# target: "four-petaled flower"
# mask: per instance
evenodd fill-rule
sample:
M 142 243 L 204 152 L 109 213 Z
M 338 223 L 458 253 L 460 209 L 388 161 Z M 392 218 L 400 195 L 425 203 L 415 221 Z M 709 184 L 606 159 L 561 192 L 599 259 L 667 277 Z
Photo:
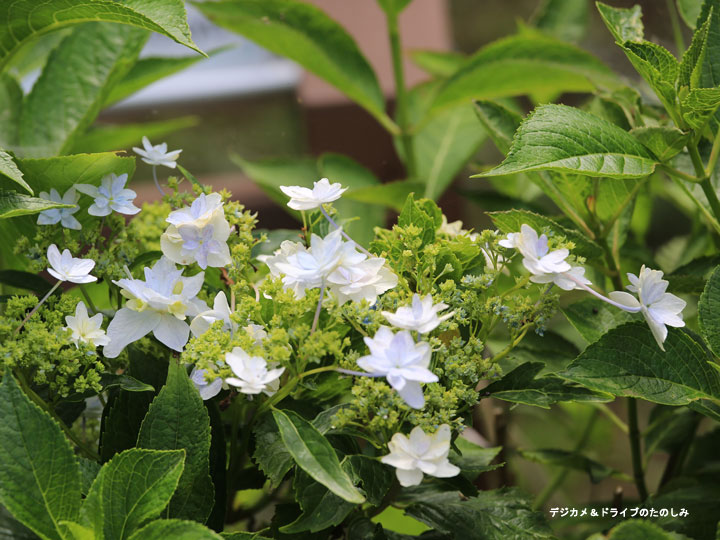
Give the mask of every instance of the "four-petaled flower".
M 190 331 L 186 318 L 208 310 L 208 306 L 196 297 L 202 286 L 204 279 L 204 272 L 188 277 L 182 277 L 182 270 L 178 270 L 173 262 L 162 256 L 152 268 L 144 268 L 145 280 L 133 279 L 121 279 L 113 282 L 122 288 L 121 294 L 130 300 L 118 311 L 108 326 L 107 333 L 111 341 L 104 349 L 104 355 L 109 358 L 114 358 L 129 344 L 152 332 L 159 341 L 174 350 L 181 352 L 188 340 Z
M 52 188 L 49 193 L 44 191 L 39 193 L 39 197 L 43 199 L 58 203 L 75 205 L 74 207 L 68 208 L 56 208 L 45 210 L 39 213 L 37 221 L 37 225 L 53 225 L 59 223 L 64 227 L 69 229 L 80 230 L 82 227 L 79 221 L 73 216 L 80 208 L 77 204 L 79 199 L 79 195 L 74 188 L 71 188 L 61 197 L 56 189 Z
M 438 377 L 429 370 L 431 355 L 431 349 L 427 342 L 415 343 L 409 331 L 402 331 L 394 334 L 389 327 L 381 326 L 372 339 L 365 336 L 364 340 L 371 353 L 356 360 L 357 364 L 366 371 L 375 376 L 384 376 L 389 384 L 393 387 L 410 407 L 418 409 L 423 407 L 425 402 L 420 383 L 438 382 Z
M 186 265 L 196 261 L 200 267 L 204 269 L 208 266 L 215 267 L 223 267 L 231 262 L 229 249 L 226 242 L 230 234 L 230 227 L 225 217 L 221 194 L 213 193 L 209 195 L 202 194 L 196 198 L 190 206 L 171 212 L 166 220 L 170 224 L 161 237 L 161 248 L 165 256 L 176 263 Z
M 54 243 L 48 247 L 47 254 L 47 258 L 50 265 L 47 272 L 61 281 L 67 281 L 79 284 L 94 282 L 98 279 L 93 276 L 89 275 L 96 263 L 91 259 L 74 258 L 68 249 L 63 250 L 61 255 L 58 248 Z
M 143 162 L 155 166 L 161 165 L 171 168 L 175 168 L 177 159 L 182 150 L 175 150 L 167 153 L 167 144 L 163 142 L 163 143 L 156 145 L 151 144 L 147 137 L 143 136 L 142 140 L 143 148 L 133 147 L 133 149 L 137 154 L 141 156 Z
M 280 186 L 280 190 L 291 199 L 286 205 L 295 210 L 311 210 L 319 207 L 323 204 L 332 202 L 340 198 L 342 194 L 348 188 L 343 188 L 340 183 L 336 183 L 330 184 L 328 178 L 323 178 L 319 181 L 313 183 L 313 188 L 311 189 L 299 186 Z
M 609 293 L 609 297 L 616 302 L 630 308 L 635 312 L 639 308 L 650 328 L 653 335 L 661 350 L 665 350 L 663 344 L 667 336 L 668 331 L 666 325 L 677 327 L 684 327 L 685 323 L 682 318 L 682 311 L 686 305 L 685 301 L 674 295 L 666 292 L 669 282 L 662 279 L 664 272 L 647 268 L 643 265 L 638 276 L 628 273 L 628 278 L 631 283 L 626 289 L 637 294 L 638 298 L 624 291 L 616 291 Z
M 225 354 L 225 361 L 232 370 L 235 376 L 227 378 L 225 382 L 238 388 L 241 393 L 253 395 L 254 394 L 264 393 L 269 396 L 273 395 L 279 388 L 279 379 L 285 369 L 284 367 L 270 369 L 265 359 L 257 356 L 249 356 L 241 347 L 234 347 L 232 351 Z
M 189 378 L 197 389 L 202 399 L 207 400 L 218 394 L 225 385 L 222 378 L 218 377 L 209 382 L 207 381 L 206 376 L 207 370 L 201 369 L 193 368 Z
M 422 300 L 417 293 L 413 295 L 411 306 L 407 306 L 399 307 L 395 313 L 384 311 L 380 312 L 394 327 L 409 330 L 414 330 L 421 334 L 425 334 L 430 332 L 439 326 L 441 322 L 446 320 L 453 316 L 454 312 L 438 316 L 438 312 L 446 309 L 450 306 L 442 302 L 433 305 L 432 295 L 428 294 Z
M 67 325 L 64 329 L 72 331 L 71 340 L 78 348 L 80 342 L 87 343 L 94 347 L 107 345 L 110 341 L 102 327 L 103 317 L 102 313 L 97 313 L 93 317 L 89 317 L 85 303 L 81 301 L 77 304 L 74 316 L 66 315 L 65 320 Z
M 460 469 L 448 461 L 451 434 L 450 427 L 443 423 L 433 435 L 428 435 L 419 426 L 415 426 L 408 437 L 400 433 L 394 434 L 387 446 L 391 452 L 381 458 L 381 462 L 396 467 L 396 476 L 401 485 L 406 487 L 420 484 L 425 474 L 441 478 L 453 477 L 459 474 Z
M 121 214 L 132 215 L 139 213 L 141 208 L 136 207 L 133 202 L 137 195 L 135 191 L 125 188 L 128 178 L 128 174 L 123 174 L 119 176 L 112 173 L 103 177 L 99 187 L 88 184 L 78 184 L 74 187 L 79 191 L 94 198 L 94 201 L 88 209 L 89 214 L 95 216 L 107 216 L 113 211 L 117 212 Z

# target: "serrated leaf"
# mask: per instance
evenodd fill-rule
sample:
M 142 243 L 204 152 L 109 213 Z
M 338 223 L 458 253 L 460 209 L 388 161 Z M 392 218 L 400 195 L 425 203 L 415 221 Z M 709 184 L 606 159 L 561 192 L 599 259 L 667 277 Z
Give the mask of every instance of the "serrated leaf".
M 691 90 L 681 103 L 682 113 L 683 118 L 691 128 L 700 132 L 714 115 L 720 103 L 720 88 L 696 88 Z
M 539 93 L 592 92 L 596 84 L 614 88 L 619 84 L 611 71 L 595 57 L 572 45 L 535 32 L 512 36 L 489 44 L 474 55 L 452 76 L 439 89 L 431 108 L 432 112 L 459 103 L 467 103 L 476 99 L 489 100 L 505 97 Z
M 705 20 L 693 34 L 692 40 L 689 47 L 684 53 L 682 57 L 679 69 L 678 88 L 687 87 L 694 88 L 698 86 L 698 82 L 700 75 L 701 67 L 698 63 L 706 52 L 705 48 L 710 22 Z
M 702 294 L 709 276 L 720 263 L 720 256 L 716 255 L 699 257 L 682 266 L 665 277 L 672 285 L 673 291 L 677 293 L 691 293 Z
M 533 25 L 540 30 L 564 41 L 576 42 L 586 35 L 589 14 L 589 2 L 585 0 L 545 0 L 533 21 Z
M 718 63 L 720 55 L 720 33 L 716 30 L 720 25 L 720 0 L 705 0 L 702 5 L 701 11 L 697 21 L 697 26 L 701 27 L 703 24 L 707 24 L 708 28 L 702 51 L 694 68 L 694 78 L 695 87 L 704 88 L 715 88 L 720 86 L 720 72 Z
M 374 72 L 350 35 L 337 23 L 316 7 L 293 0 L 253 0 L 227 1 L 193 4 L 219 26 L 240 34 L 275 53 L 295 61 L 311 72 L 327 81 L 366 109 L 383 123 L 392 123 L 384 112 L 384 99 Z
M 537 377 L 538 373 L 543 369 L 544 364 L 537 362 L 528 362 L 514 369 L 482 390 L 482 394 L 506 401 L 549 409 L 552 404 L 559 402 L 612 402 L 613 396 L 605 392 L 594 391 L 579 385 L 569 384 L 559 377 L 552 375 Z
M 612 178 L 642 178 L 654 172 L 657 161 L 644 146 L 627 132 L 609 122 L 584 111 L 562 105 L 544 105 L 537 108 L 521 124 L 515 136 L 511 150 L 502 164 L 490 171 L 477 175 L 482 177 L 503 175 L 521 172 L 548 170 Z
M 665 162 L 679 153 L 689 141 L 690 133 L 684 133 L 678 129 L 673 127 L 641 127 L 630 130 L 630 133 L 634 136 L 656 156 L 661 162 Z
M 107 23 L 92 23 L 77 27 L 51 54 L 41 75 L 26 98 L 20 119 L 17 152 L 24 157 L 47 157 L 67 153 L 73 147 L 75 138 L 83 132 L 95 119 L 111 87 L 127 73 L 147 40 L 150 32 L 129 26 Z
M 81 478 L 81 492 L 83 495 L 87 495 L 91 487 L 101 468 L 101 465 L 95 461 L 79 456 L 75 457 L 77 458 Z
M 74 206 L 72 205 L 58 203 L 45 199 L 30 196 L 12 191 L 0 189 L 0 219 L 12 218 L 25 215 L 31 215 L 39 213 L 43 211 L 55 208 L 66 208 Z
M 468 57 L 461 53 L 456 52 L 421 50 L 415 50 L 410 52 L 410 57 L 415 64 L 421 69 L 434 77 L 443 78 L 451 76 L 454 73 L 464 64 Z
M 57 423 L 45 412 L 29 400 L 20 388 L 10 370 L 6 369 L 0 387 L 0 500 L 15 518 L 44 539 L 62 540 L 61 532 L 58 527 L 59 521 L 76 521 L 79 512 L 81 484 L 80 471 L 72 449 Z M 38 444 L 38 435 L 42 433 L 42 443 Z
M 708 281 L 702 294 L 698 306 L 698 313 L 700 326 L 702 334 L 707 343 L 716 356 L 720 356 L 720 266 L 718 266 L 712 274 Z
M 629 322 L 636 320 L 632 315 L 622 310 L 613 307 L 598 299 L 588 298 L 560 308 L 568 320 L 588 343 L 594 343 L 610 330 Z
M 393 483 L 395 475 L 384 465 L 378 459 L 363 455 L 351 455 L 346 457 L 342 464 L 343 469 L 351 476 L 355 484 L 361 485 L 369 503 L 377 506 L 381 505 L 383 500 Z
M 641 7 L 638 4 L 630 8 L 617 8 L 597 1 L 596 5 L 601 17 L 617 42 L 622 44 L 628 41 L 642 41 L 644 34 L 644 30 Z
M 533 511 L 528 500 L 516 488 L 503 488 L 498 490 L 480 491 L 476 497 L 462 498 L 458 492 L 434 493 L 425 495 L 422 502 L 415 502 L 406 508 L 406 513 L 436 530 L 465 540 L 534 540 L 555 538 L 542 513 Z
M 275 487 L 279 485 L 293 465 L 293 459 L 280 436 L 279 430 L 271 415 L 266 415 L 256 423 L 253 429 L 253 433 L 256 441 L 255 450 L 253 454 L 253 459 L 258 466 L 265 474 L 270 481 L 271 486 Z
M 640 323 L 628 323 L 606 333 L 603 337 L 588 347 L 560 376 L 591 389 L 620 396 L 640 398 L 652 402 L 669 405 L 685 405 L 700 398 L 720 399 L 720 374 L 707 363 L 708 356 L 701 346 L 682 330 L 671 329 L 664 344 L 666 352 L 661 351 L 646 324 Z
M 475 101 L 475 111 L 481 123 L 499 151 L 506 155 L 512 144 L 513 137 L 522 120 L 522 116 L 515 112 L 496 102 L 481 100 Z
M 176 540 L 220 540 L 222 537 L 201 524 L 191 521 L 176 519 L 165 519 L 161 520 L 155 520 L 133 534 L 129 540 L 165 540 L 169 539 Z
M 186 372 L 177 362 L 171 361 L 168 370 L 167 381 L 151 404 L 141 426 L 137 444 L 139 448 L 166 450 L 184 449 L 186 455 L 183 473 L 168 508 L 167 516 L 180 519 L 189 519 L 203 523 L 207 520 L 214 503 L 214 488 L 209 472 L 210 430 L 209 416 L 200 396 Z
M 24 44 L 41 34 L 84 22 L 101 21 L 127 24 L 166 35 L 177 42 L 201 53 L 192 41 L 187 23 L 185 10 L 182 0 L 155 0 L 151 3 L 140 0 L 129 0 L 123 4 L 106 0 L 95 0 L 90 3 L 82 3 L 71 0 L 48 0 L 39 4 L 34 0 L 17 0 L 0 6 L 0 72 Z
M 170 500 L 183 471 L 184 450 L 159 450 L 129 449 L 115 456 L 101 468 L 82 506 L 81 513 L 81 524 L 94 530 L 97 537 L 121 540 L 128 538 L 149 519 L 159 516 Z
M 535 229 L 540 233 L 545 229 L 557 235 L 565 236 L 567 240 L 571 241 L 576 245 L 572 252 L 587 258 L 595 258 L 603 256 L 603 251 L 601 247 L 581 233 L 577 231 L 565 228 L 549 218 L 526 210 L 512 210 L 503 212 L 487 212 L 497 228 L 506 233 L 515 232 L 519 232 L 523 224 L 529 225 Z
M 4 151 L 0 150 L 0 174 L 22 187 L 31 194 L 35 193 L 27 183 L 24 178 L 23 172 L 18 168 L 12 156 Z
M 627 481 L 632 481 L 631 477 L 626 474 L 606 466 L 601 463 L 591 459 L 581 453 L 558 449 L 539 449 L 537 450 L 519 450 L 519 455 L 528 460 L 547 465 L 559 466 L 587 473 L 590 479 L 593 484 L 598 483 L 606 478 L 610 477 Z
M 357 490 L 350 479 L 340 466 L 336 453 L 325 437 L 321 434 L 308 422 L 294 412 L 274 410 L 273 415 L 286 448 L 300 468 L 306 472 L 318 482 L 346 501 L 357 504 L 365 501 L 365 497 Z

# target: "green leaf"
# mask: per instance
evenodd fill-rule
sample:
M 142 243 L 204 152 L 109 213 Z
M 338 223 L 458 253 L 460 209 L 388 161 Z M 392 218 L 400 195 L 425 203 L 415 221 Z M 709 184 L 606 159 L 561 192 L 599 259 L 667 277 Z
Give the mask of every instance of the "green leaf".
M 433 242 L 437 231 L 441 224 L 442 217 L 435 205 L 436 212 L 427 212 L 428 207 L 424 203 L 428 199 L 423 199 L 415 200 L 413 194 L 409 194 L 397 220 L 397 225 L 401 227 L 407 227 L 411 225 L 418 227 L 421 230 L 422 246 Z
M 544 365 L 539 362 L 528 362 L 514 369 L 482 390 L 483 395 L 491 396 L 501 400 L 549 409 L 550 405 L 560 402 L 608 402 L 613 400 L 612 395 L 604 392 L 594 391 L 584 387 L 568 383 L 556 375 L 548 375 L 536 378 L 537 374 L 543 369 Z
M 613 88 L 619 84 L 610 70 L 592 55 L 574 46 L 535 32 L 528 32 L 521 35 L 513 36 L 491 43 L 472 56 L 456 73 L 443 83 L 432 105 L 432 111 L 453 105 L 479 99 L 488 100 L 504 97 L 531 94 L 553 94 L 565 92 L 592 92 L 596 84 Z
M 537 108 L 521 124 L 515 136 L 511 150 L 503 163 L 490 171 L 475 176 L 498 176 L 520 172 L 548 170 L 612 178 L 639 178 L 647 176 L 654 171 L 657 161 L 645 147 L 627 132 L 609 122 L 584 111 L 562 105 L 544 105 Z
M 52 284 L 37 274 L 15 270 L 0 270 L 0 283 L 13 287 L 32 291 L 42 296 L 49 290 Z
M 698 307 L 698 313 L 700 326 L 702 334 L 709 346 L 716 356 L 720 356 L 720 266 L 718 266 L 712 274 L 706 285 L 699 302 Z
M 608 538 L 610 540 L 684 540 L 676 534 L 664 530 L 657 525 L 649 521 L 639 520 L 629 520 L 621 523 L 611 529 Z
M 379 4 L 384 11 L 389 14 L 398 14 L 403 11 L 412 0 L 377 0 Z
M 700 27 L 707 23 L 707 31 L 701 53 L 693 70 L 694 71 L 693 78 L 695 83 L 695 87 L 704 88 L 715 88 L 720 86 L 720 72 L 718 63 L 718 59 L 720 54 L 720 35 L 717 31 L 718 26 L 720 26 L 720 0 L 705 0 L 697 21 L 697 26 Z
M 440 532 L 450 535 L 454 538 L 486 540 L 534 540 L 555 538 L 542 513 L 533 511 L 528 500 L 516 488 L 502 488 L 502 489 L 479 492 L 477 496 L 469 498 L 462 497 L 456 492 L 432 493 L 424 496 L 422 502 L 415 502 L 406 509 L 407 514 Z
M 127 24 L 166 35 L 177 42 L 201 53 L 192 41 L 186 19 L 186 14 L 182 0 L 155 0 L 149 3 L 144 0 L 129 0 L 121 4 L 107 0 L 95 0 L 91 3 L 82 3 L 71 0 L 48 0 L 40 4 L 33 0 L 18 0 L 0 5 L 0 72 L 24 44 L 42 34 L 84 22 L 101 21 Z
M 603 251 L 601 247 L 581 233 L 577 231 L 565 228 L 549 218 L 526 210 L 512 210 L 501 212 L 487 212 L 496 227 L 505 233 L 518 232 L 523 224 L 529 225 L 535 229 L 540 233 L 546 229 L 552 234 L 565 236 L 567 240 L 571 241 L 576 245 L 572 252 L 587 258 L 595 258 L 603 256 Z
M 16 519 L 45 539 L 62 539 L 58 525 L 59 521 L 76 521 L 80 506 L 81 481 L 79 468 L 73 450 L 57 424 L 49 415 L 28 399 L 16 382 L 10 370 L 6 369 L 0 387 L 0 500 Z M 42 434 L 42 441 L 37 440 Z
M 140 529 L 131 536 L 129 540 L 165 540 L 169 539 L 176 540 L 219 540 L 223 537 L 197 522 L 175 519 L 163 519 L 154 521 Z
M 620 479 L 626 481 L 632 481 L 632 478 L 625 474 L 612 468 L 608 467 L 577 452 L 568 451 L 559 449 L 541 449 L 537 450 L 519 450 L 519 455 L 525 459 L 547 465 L 558 466 L 587 473 L 592 483 L 596 484 L 609 477 Z
M 682 116 L 685 121 L 691 128 L 700 132 L 714 115 L 720 103 L 720 88 L 695 88 L 690 91 L 681 102 Z
M 420 182 L 404 181 L 396 181 L 369 187 L 349 190 L 343 194 L 343 198 L 373 204 L 383 205 L 396 211 L 401 211 L 408 196 L 412 193 L 422 193 L 425 188 L 424 184 Z
M 589 2 L 585 0 L 545 0 L 533 21 L 534 26 L 540 30 L 556 38 L 571 42 L 577 42 L 586 35 L 589 16 Z
M 376 506 L 380 506 L 385 496 L 388 492 L 393 484 L 395 476 L 389 469 L 376 459 L 365 455 L 351 455 L 346 458 L 342 464 L 343 469 L 350 475 L 356 485 L 362 485 L 363 490 L 369 503 Z
M 685 405 L 700 398 L 720 399 L 720 374 L 707 363 L 708 356 L 701 346 L 682 330 L 670 329 L 664 345 L 666 352 L 661 351 L 646 324 L 640 323 L 629 323 L 609 331 L 599 340 L 589 346 L 560 376 L 591 389 L 615 395 L 640 398 L 657 403 L 669 405 Z
M 195 116 L 186 116 L 169 120 L 132 124 L 125 124 L 94 127 L 88 131 L 76 137 L 71 153 L 93 153 L 127 149 L 139 144 L 143 136 L 147 136 L 150 140 L 161 139 L 166 135 L 197 125 L 200 119 Z
M 670 516 L 658 518 L 653 520 L 656 524 L 674 532 L 687 535 L 680 540 L 688 538 L 697 539 L 714 539 L 717 529 L 720 512 L 720 490 L 716 483 L 708 482 L 703 484 L 683 485 L 680 480 L 675 489 L 667 489 L 653 497 L 649 502 L 655 508 L 670 508 L 675 509 L 675 517 Z M 691 518 L 678 516 L 678 509 L 686 509 Z
M 253 455 L 253 459 L 258 466 L 270 481 L 271 487 L 277 487 L 282 481 L 293 465 L 293 457 L 287 449 L 280 435 L 278 427 L 271 415 L 264 415 L 255 425 L 253 429 L 253 433 L 256 443 Z
M 284 185 L 298 185 L 306 187 L 312 187 L 312 183 L 319 180 L 316 161 L 311 159 L 290 159 L 278 158 L 259 161 L 249 161 L 235 154 L 231 154 L 230 158 L 256 183 L 260 186 L 267 195 L 285 210 L 289 198 L 280 191 L 279 186 Z
M 184 369 L 176 361 L 170 361 L 166 383 L 152 403 L 142 423 L 138 438 L 138 447 L 142 448 L 168 450 L 184 449 L 186 454 L 184 470 L 168 508 L 167 516 L 180 519 L 189 519 L 204 523 L 212 510 L 214 498 L 214 488 L 209 472 L 210 430 L 209 416 L 201 398 Z
M 102 375 L 101 382 L 104 390 L 116 387 L 129 392 L 145 392 L 149 391 L 154 392 L 155 388 L 151 385 L 147 384 L 132 377 L 126 373 L 116 374 L 106 373 Z
M 410 57 L 414 63 L 424 71 L 435 77 L 442 78 L 449 77 L 457 71 L 463 65 L 467 58 L 464 54 L 456 52 L 421 50 L 414 50 L 409 53 Z
M 77 458 L 79 469 L 81 476 L 81 493 L 86 496 L 89 492 L 91 487 L 101 468 L 101 465 L 95 461 L 79 456 L 75 457 Z
M 511 146 L 514 134 L 522 121 L 522 116 L 497 102 L 480 100 L 475 102 L 475 111 L 481 123 L 496 146 L 503 154 L 507 154 Z
M 613 307 L 598 299 L 588 298 L 561 308 L 562 312 L 573 326 L 588 343 L 594 343 L 610 330 L 629 322 L 636 320 L 630 313 Z
M 23 173 L 17 166 L 11 155 L 4 151 L 0 150 L 0 174 L 22 187 L 31 194 L 35 193 L 23 178 Z
M 308 422 L 294 412 L 274 410 L 273 416 L 278 426 L 282 440 L 298 466 L 318 482 L 346 501 L 357 504 L 365 501 L 365 497 L 357 490 L 348 476 L 342 469 L 334 450 L 325 437 L 321 434 Z
M 693 437 L 701 416 L 685 407 L 673 407 L 661 405 L 656 405 L 652 410 L 648 421 L 648 425 L 644 433 L 645 445 L 644 450 L 647 457 L 651 456 L 658 450 L 669 453 L 681 448 L 688 439 Z
M 706 53 L 706 42 L 710 25 L 710 21 L 704 21 L 694 33 L 690 45 L 683 55 L 681 60 L 677 85 L 679 89 L 683 87 L 696 88 L 698 85 L 701 69 L 700 61 Z
M 96 537 L 121 540 L 128 538 L 149 519 L 159 516 L 170 500 L 183 471 L 184 451 L 180 450 L 161 451 L 157 450 L 130 449 L 115 456 L 101 468 L 81 508 L 81 524 L 94 530 Z
M 19 119 L 22 108 L 23 92 L 16 79 L 5 73 L 0 74 L 0 148 L 11 148 L 15 146 L 16 142 Z
M 455 448 L 461 452 L 452 451 L 450 455 L 450 461 L 457 466 L 464 472 L 472 473 L 472 477 L 476 477 L 480 473 L 494 470 L 503 464 L 490 464 L 495 459 L 502 449 L 500 446 L 487 448 L 477 445 L 462 437 L 458 437 L 453 443 Z
M 212 3 L 193 3 L 196 7 L 218 25 L 245 36 L 268 50 L 297 62 L 309 71 L 322 78 L 369 111 L 385 126 L 394 125 L 384 112 L 384 99 L 374 72 L 350 35 L 336 22 L 319 9 L 311 5 L 292 0 L 226 0 Z
M 696 27 L 696 22 L 700 13 L 703 2 L 703 0 L 676 0 L 677 10 L 684 21 L 693 31 Z
M 58 208 L 65 208 L 72 207 L 73 205 L 58 203 L 45 199 L 33 197 L 13 191 L 5 190 L 0 189 L 0 219 L 12 218 L 19 216 L 36 214 L 49 209 Z
M 644 34 L 644 30 L 641 7 L 637 4 L 630 8 L 618 8 L 610 6 L 601 2 L 597 2 L 596 4 L 601 17 L 617 42 L 621 44 L 629 41 L 638 42 L 643 40 Z
M 208 400 L 204 402 L 210 419 L 211 435 L 211 443 L 209 457 L 211 478 L 215 487 L 214 506 L 205 525 L 217 531 L 222 530 L 225 524 L 227 501 L 227 475 L 226 471 L 227 461 L 227 448 L 224 430 L 225 426 L 222 420 L 218 404 L 215 400 Z
M 691 134 L 685 133 L 674 127 L 641 127 L 630 130 L 630 133 L 634 136 L 662 162 L 666 161 L 678 154 L 682 150 L 689 140 Z
M 702 293 L 711 274 L 720 263 L 720 256 L 716 255 L 699 257 L 682 266 L 665 277 L 672 284 L 672 288 L 675 293 L 689 293 L 700 294 Z

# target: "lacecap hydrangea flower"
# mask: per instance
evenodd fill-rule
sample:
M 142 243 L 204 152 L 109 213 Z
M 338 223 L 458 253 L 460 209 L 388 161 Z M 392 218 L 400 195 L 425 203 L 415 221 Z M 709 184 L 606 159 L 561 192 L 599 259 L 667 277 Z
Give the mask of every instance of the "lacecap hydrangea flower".
M 166 143 L 162 143 L 157 145 L 152 145 L 145 135 L 142 139 L 143 148 L 133 147 L 134 151 L 141 156 L 142 161 L 153 166 L 164 166 L 170 168 L 176 168 L 176 161 L 182 151 L 181 149 L 168 152 Z
M 444 321 L 452 317 L 455 312 L 452 312 L 438 316 L 438 313 L 448 308 L 447 304 L 441 302 L 437 304 L 433 304 L 432 295 L 428 294 L 422 300 L 416 292 L 412 298 L 411 306 L 405 306 L 399 307 L 395 313 L 384 311 L 380 312 L 388 321 L 393 327 L 409 330 L 414 330 L 421 334 L 427 334 L 439 326 Z
M 286 205 L 295 210 L 311 210 L 319 207 L 323 204 L 332 202 L 340 198 L 342 194 L 348 188 L 344 188 L 338 183 L 330 184 L 328 178 L 322 178 L 319 182 L 314 182 L 312 189 L 299 186 L 280 186 L 280 190 L 291 199 Z
M 73 207 L 67 208 L 54 208 L 42 211 L 38 214 L 37 225 L 53 225 L 59 223 L 65 228 L 76 230 L 80 230 L 82 227 L 80 223 L 73 215 L 81 209 L 77 204 L 79 199 L 79 195 L 74 188 L 71 188 L 61 197 L 56 189 L 52 188 L 49 193 L 44 191 L 39 193 L 39 198 L 62 204 L 74 205 Z
M 102 328 L 103 316 L 101 313 L 96 313 L 93 317 L 89 317 L 86 305 L 82 301 L 78 302 L 74 316 L 69 315 L 64 318 L 68 327 L 64 328 L 72 332 L 71 339 L 77 348 L 81 342 L 86 343 L 94 347 L 107 345 L 110 340 Z
M 91 259 L 84 259 L 72 257 L 70 250 L 64 249 L 61 255 L 58 248 L 54 243 L 48 247 L 47 254 L 47 258 L 50 266 L 47 272 L 60 281 L 66 281 L 79 284 L 94 282 L 98 279 L 90 274 L 96 263 Z
M 226 378 L 224 382 L 238 388 L 239 392 L 252 395 L 263 393 L 269 396 L 273 395 L 279 389 L 279 379 L 285 369 L 284 367 L 271 369 L 264 358 L 257 356 L 249 356 L 241 347 L 234 347 L 232 351 L 225 354 L 225 361 L 232 370 L 235 376 Z
M 75 187 L 80 192 L 93 197 L 94 201 L 88 209 L 89 214 L 95 216 L 107 216 L 113 211 L 127 215 L 133 215 L 140 212 L 140 208 L 136 207 L 133 202 L 137 195 L 135 191 L 125 188 L 128 178 L 128 174 L 123 174 L 119 176 L 112 173 L 102 178 L 100 187 L 88 184 L 76 184 Z

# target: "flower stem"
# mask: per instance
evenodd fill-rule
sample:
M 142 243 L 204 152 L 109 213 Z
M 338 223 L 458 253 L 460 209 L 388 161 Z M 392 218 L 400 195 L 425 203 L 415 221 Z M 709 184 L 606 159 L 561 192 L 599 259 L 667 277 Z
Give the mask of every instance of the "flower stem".
M 347 240 L 354 243 L 359 250 L 370 257 L 374 257 L 374 255 L 362 246 L 358 244 L 343 230 L 341 230 L 342 236 Z M 340 225 L 337 224 L 321 205 L 320 208 L 321 212 L 328 221 L 333 226 L 337 229 L 341 229 Z
M 15 329 L 14 333 L 17 334 L 22 329 L 25 324 L 32 316 L 59 286 L 62 282 L 62 280 L 58 280 L 55 285 L 51 288 L 39 302 L 24 319 L 19 326 Z
M 641 307 L 632 307 L 617 303 L 608 298 L 589 287 L 576 278 L 570 274 L 566 272 L 565 276 L 569 279 L 575 282 L 579 287 L 600 299 L 607 303 L 625 311 L 632 313 L 636 313 L 641 311 Z
M 99 312 L 93 303 L 91 298 L 87 292 L 85 287 L 84 284 L 80 284 L 79 287 L 82 294 L 88 305 L 93 313 L 94 314 L 98 313 Z
M 675 8 L 675 2 L 672 0 L 666 0 L 667 9 L 669 15 L 673 33 L 673 37 L 675 42 L 676 51 L 679 57 L 685 52 L 685 42 L 682 31 L 677 12 Z
M 154 164 L 152 168 L 154 182 L 156 187 L 160 193 L 162 197 L 166 196 L 164 191 L 161 187 L 157 177 L 156 171 L 156 167 Z
M 317 328 L 318 323 L 323 301 L 325 289 L 325 282 L 323 281 L 321 286 L 319 298 L 318 303 L 316 308 L 312 325 L 310 334 L 314 333 Z
M 640 444 L 640 434 L 638 426 L 637 407 L 637 403 L 635 398 L 627 398 L 628 421 L 630 445 L 632 461 L 634 481 L 641 501 L 645 501 L 649 497 L 645 483 L 642 461 L 642 457 Z

